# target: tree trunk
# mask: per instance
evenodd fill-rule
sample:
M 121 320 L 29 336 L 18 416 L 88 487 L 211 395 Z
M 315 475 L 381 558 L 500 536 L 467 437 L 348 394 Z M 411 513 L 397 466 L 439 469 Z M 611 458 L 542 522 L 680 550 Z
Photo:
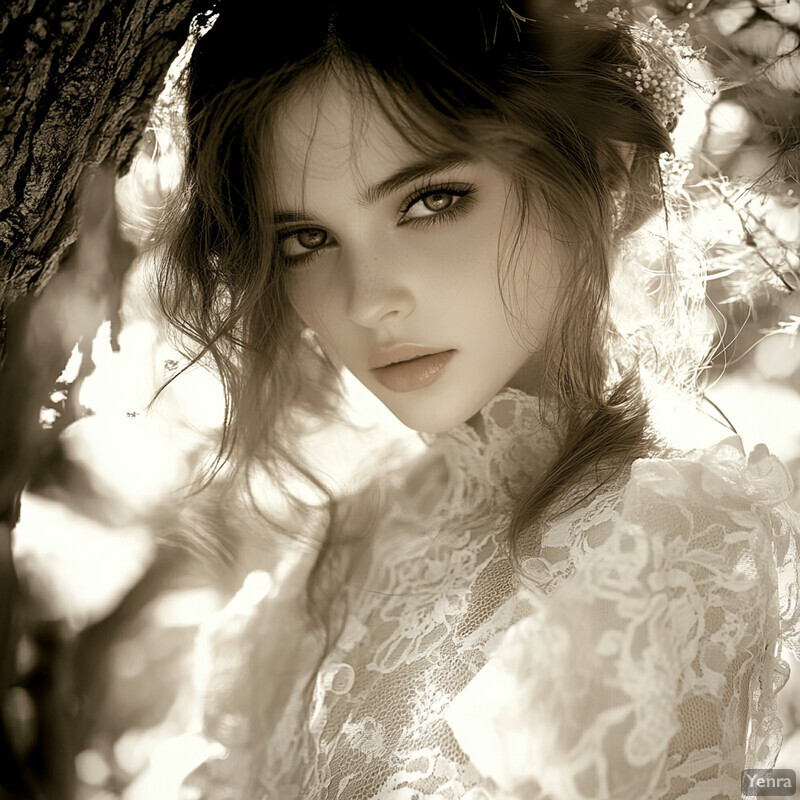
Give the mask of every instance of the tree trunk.
M 44 444 L 38 417 L 76 343 L 91 340 L 102 321 L 115 316 L 122 279 L 135 253 L 117 236 L 112 177 L 127 170 L 169 67 L 189 35 L 192 20 L 212 4 L 211 0 L 4 0 L 0 4 L 0 693 L 0 797 L 71 797 L 73 752 L 50 753 L 48 763 L 31 770 L 8 735 L 5 692 L 15 683 L 14 660 L 21 619 L 19 593 L 11 555 L 11 535 L 19 514 L 19 498 Z M 41 729 L 48 721 L 39 718 L 40 738 L 53 738 Z M 70 717 L 65 709 L 61 722 Z
M 85 166 L 112 162 L 120 172 L 128 166 L 171 62 L 187 38 L 190 20 L 206 4 L 199 0 L 86 0 L 77 3 L 54 0 L 6 0 L 0 14 L 0 239 L 0 308 L 26 292 L 41 288 L 57 268 L 77 234 L 75 193 Z

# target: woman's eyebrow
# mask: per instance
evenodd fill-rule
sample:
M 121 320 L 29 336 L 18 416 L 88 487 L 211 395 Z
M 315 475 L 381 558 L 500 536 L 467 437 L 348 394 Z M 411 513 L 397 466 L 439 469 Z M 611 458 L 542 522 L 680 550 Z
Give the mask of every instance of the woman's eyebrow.
M 447 171 L 474 164 L 475 159 L 463 153 L 453 152 L 448 152 L 404 166 L 383 180 L 366 188 L 360 195 L 359 202 L 368 205 L 374 204 L 391 193 L 398 190 L 419 179 L 430 175 Z M 287 211 L 282 210 L 275 213 L 273 220 L 275 225 L 312 222 L 317 218 L 313 212 Z
M 313 213 L 305 213 L 293 211 L 278 211 L 273 216 L 273 224 L 278 225 L 294 223 L 303 223 L 312 222 L 315 218 Z
M 446 171 L 473 164 L 475 160 L 463 153 L 449 152 L 437 156 L 407 165 L 385 179 L 369 187 L 362 192 L 361 199 L 365 204 L 372 204 L 380 200 L 389 194 L 419 179 L 435 173 Z

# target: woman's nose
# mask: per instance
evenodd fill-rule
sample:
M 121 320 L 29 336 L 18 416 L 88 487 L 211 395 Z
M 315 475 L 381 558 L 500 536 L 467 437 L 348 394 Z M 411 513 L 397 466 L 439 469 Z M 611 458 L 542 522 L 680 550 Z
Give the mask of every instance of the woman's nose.
M 415 298 L 406 271 L 398 261 L 390 257 L 383 258 L 373 255 L 350 265 L 348 279 L 347 307 L 346 312 L 349 318 L 361 326 L 373 328 L 385 323 L 400 321 L 411 313 L 415 307 Z

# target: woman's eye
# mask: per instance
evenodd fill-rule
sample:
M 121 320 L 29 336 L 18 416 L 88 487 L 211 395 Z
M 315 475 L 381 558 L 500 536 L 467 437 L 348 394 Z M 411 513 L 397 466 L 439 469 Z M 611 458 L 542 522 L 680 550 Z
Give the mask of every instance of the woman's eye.
M 471 192 L 470 188 L 458 189 L 442 189 L 429 190 L 413 199 L 403 210 L 403 218 L 406 220 L 421 219 L 434 216 L 448 211 L 465 199 Z
M 426 209 L 432 212 L 436 212 L 444 210 L 450 207 L 456 200 L 454 195 L 443 192 L 439 192 L 425 196 L 419 201 Z
M 329 244 L 329 233 L 323 229 L 312 228 L 288 232 L 280 237 L 280 243 L 284 256 L 291 258 L 301 257 L 321 248 Z

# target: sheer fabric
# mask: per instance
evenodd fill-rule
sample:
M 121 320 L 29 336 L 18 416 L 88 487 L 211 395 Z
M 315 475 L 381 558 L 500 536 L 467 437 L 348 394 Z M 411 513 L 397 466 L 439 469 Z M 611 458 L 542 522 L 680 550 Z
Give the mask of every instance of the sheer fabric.
M 502 542 L 513 498 L 526 479 L 547 467 L 555 452 L 554 436 L 540 423 L 537 399 L 507 388 L 483 409 L 474 428 L 464 423 L 446 434 L 424 437 L 429 450 L 409 468 L 380 477 L 381 511 L 372 534 L 356 554 L 341 596 L 342 632 L 315 672 L 316 639 L 298 625 L 299 578 L 262 593 L 250 586 L 206 632 L 205 730 L 209 757 L 185 784 L 185 797 L 368 800 L 558 800 L 740 797 L 740 769 L 771 766 L 782 743 L 775 698 L 788 673 L 780 648 L 798 649 L 798 524 L 785 501 L 792 489 L 787 469 L 761 445 L 747 458 L 737 437 L 704 450 L 641 460 L 582 504 L 562 514 L 523 550 L 526 579 L 522 582 L 512 570 Z M 254 676 L 240 666 L 256 648 L 264 668 Z M 303 702 L 302 684 L 309 675 L 314 685 L 309 706 Z

